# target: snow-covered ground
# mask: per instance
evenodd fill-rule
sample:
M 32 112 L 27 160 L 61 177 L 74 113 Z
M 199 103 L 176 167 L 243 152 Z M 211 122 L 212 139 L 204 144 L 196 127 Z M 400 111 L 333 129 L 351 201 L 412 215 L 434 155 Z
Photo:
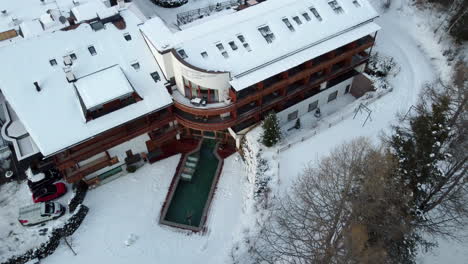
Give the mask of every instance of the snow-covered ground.
M 116 264 L 141 263 L 223 263 L 228 256 L 232 247 L 232 242 L 237 235 L 240 226 L 239 219 L 242 215 L 243 195 L 245 175 L 240 169 L 241 163 L 237 154 L 225 160 L 222 174 L 208 215 L 207 230 L 205 234 L 197 234 L 171 228 L 158 223 L 161 208 L 177 165 L 180 159 L 180 154 L 151 165 L 146 165 L 133 174 L 129 174 L 109 183 L 88 192 L 84 205 L 89 206 L 90 210 L 82 225 L 72 237 L 72 245 L 78 255 L 76 257 L 66 246 L 61 245 L 54 254 L 41 262 L 47 264 L 62 264 L 65 259 L 68 264 L 97 263 L 112 263 Z
M 31 194 L 26 183 L 19 184 L 16 182 L 11 182 L 0 186 L 0 263 L 1 263 L 12 256 L 24 253 L 30 249 L 38 246 L 47 240 L 48 235 L 50 235 L 52 228 L 60 226 L 71 216 L 68 212 L 63 216 L 55 220 L 49 221 L 43 224 L 30 227 L 23 227 L 18 221 L 18 212 L 20 207 L 27 206 L 33 204 Z M 55 200 L 65 206 L 67 206 L 73 192 L 69 190 L 65 195 Z M 47 235 L 43 236 L 39 234 L 39 229 L 48 229 Z

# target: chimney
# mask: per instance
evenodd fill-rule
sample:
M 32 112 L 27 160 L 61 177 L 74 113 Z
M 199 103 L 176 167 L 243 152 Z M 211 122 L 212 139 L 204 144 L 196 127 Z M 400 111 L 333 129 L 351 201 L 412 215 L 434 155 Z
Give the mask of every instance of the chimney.
M 39 92 L 41 91 L 41 87 L 39 86 L 38 82 L 34 82 L 34 85 L 38 93 Z

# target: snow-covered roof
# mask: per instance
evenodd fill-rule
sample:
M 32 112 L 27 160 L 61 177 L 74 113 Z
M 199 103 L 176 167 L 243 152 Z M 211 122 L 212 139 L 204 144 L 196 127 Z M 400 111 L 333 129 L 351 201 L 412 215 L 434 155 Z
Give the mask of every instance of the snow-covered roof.
M 371 21 L 379 15 L 367 0 L 268 0 L 240 11 L 173 33 L 167 27 L 161 19 L 157 18 L 150 19 L 141 26 L 142 31 L 160 53 L 171 49 L 183 50 L 187 57 L 183 59 L 193 66 L 212 71 L 225 71 L 231 73 L 233 87 L 239 90 L 261 80 L 264 76 L 268 77 L 295 66 L 329 51 L 374 32 L 380 28 Z M 345 33 L 348 37 L 336 40 Z M 316 50 L 312 52 L 302 52 L 308 49 Z M 261 70 L 263 74 L 251 74 Z M 333 2 L 338 3 L 338 10 Z M 294 59 L 289 58 L 294 55 Z
M 88 110 L 116 99 L 134 92 L 134 90 L 119 66 L 116 65 L 111 67 L 86 76 L 76 81 L 75 86 L 82 99 L 85 106 Z
M 80 4 L 72 8 L 71 11 L 75 17 L 75 18 L 78 23 L 84 21 L 90 20 L 98 18 L 103 19 L 114 15 L 118 13 L 115 7 L 107 8 L 102 2 L 98 1 L 93 1 L 91 2 L 87 2 L 83 4 Z
M 20 25 L 20 29 L 24 37 L 24 38 L 28 38 L 33 37 L 40 35 L 43 31 L 44 30 L 39 20 L 32 20 L 30 21 L 26 21 L 21 23 Z
M 128 10 L 124 10 L 120 12 L 126 23 L 126 27 L 123 31 L 118 29 L 111 23 L 107 23 L 104 30 L 95 31 L 86 23 L 73 30 L 67 31 L 56 31 L 0 48 L 0 55 L 3 67 L 0 73 L 0 89 L 37 145 L 43 155 L 48 156 L 112 128 L 165 107 L 173 102 L 164 85 L 164 81 L 155 82 L 150 74 L 157 71 L 162 76 L 158 66 L 141 35 L 137 25 L 142 22 Z M 93 120 L 86 122 L 74 84 L 67 81 L 63 57 L 68 55 L 75 58 L 70 69 L 78 81 L 82 77 L 116 65 L 118 65 L 128 81 L 143 100 L 127 106 Z M 128 32 L 132 38 L 128 41 L 123 37 Z M 35 88 L 34 81 L 41 87 L 39 93 Z M 94 47 L 95 55 L 89 50 L 90 44 Z M 138 70 L 134 67 L 138 62 Z M 107 90 L 112 87 L 102 87 Z
M 60 21 L 60 17 L 66 18 L 70 16 L 70 10 L 77 5 L 82 6 L 87 6 L 89 3 L 97 8 L 94 12 L 94 17 L 97 17 L 97 13 L 107 16 L 116 12 L 115 8 L 105 8 L 102 0 L 81 0 L 77 1 L 71 0 L 47 0 L 43 2 L 39 0 L 2 0 L 0 3 L 0 33 L 10 30 L 18 30 L 21 23 L 26 23 L 39 19 L 44 27 L 43 32 L 58 30 L 69 25 L 67 20 Z M 13 41 L 10 40 L 0 41 L 0 46 L 6 45 Z M 22 37 L 18 37 L 13 40 L 20 40 Z

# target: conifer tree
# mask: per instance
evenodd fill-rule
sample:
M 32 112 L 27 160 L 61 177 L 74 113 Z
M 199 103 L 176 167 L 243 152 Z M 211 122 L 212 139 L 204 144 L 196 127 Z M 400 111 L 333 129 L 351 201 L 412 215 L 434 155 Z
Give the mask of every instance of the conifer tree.
M 280 141 L 281 137 L 281 133 L 278 120 L 276 115 L 273 111 L 272 113 L 268 114 L 262 124 L 263 132 L 261 139 L 262 143 L 266 146 L 269 147 L 273 146 Z

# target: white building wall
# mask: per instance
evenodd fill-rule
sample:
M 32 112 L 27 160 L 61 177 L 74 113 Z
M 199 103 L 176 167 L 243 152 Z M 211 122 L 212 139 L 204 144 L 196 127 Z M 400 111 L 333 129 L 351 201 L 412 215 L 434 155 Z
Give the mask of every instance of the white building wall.
M 184 83 L 182 77 L 196 84 L 209 89 L 218 90 L 220 102 L 228 98 L 230 85 L 229 83 L 230 77 L 230 73 L 209 73 L 195 70 L 183 64 L 172 55 L 173 61 L 173 67 L 174 75 L 178 90 L 185 95 Z
M 345 94 L 346 87 L 352 84 L 354 77 L 353 77 L 338 84 L 324 91 L 320 92 L 320 93 L 294 105 L 276 114 L 279 120 L 281 126 L 282 125 L 288 122 L 288 115 L 298 110 L 298 117 L 308 113 L 309 104 L 313 103 L 314 101 L 318 100 L 318 106 L 319 108 L 328 103 L 328 98 L 331 93 L 338 91 L 337 98 Z
M 169 52 L 162 54 L 157 51 L 157 50 L 151 43 L 143 33 L 143 36 L 148 46 L 156 60 L 166 79 L 169 79 L 175 76 L 172 68 L 172 54 Z

